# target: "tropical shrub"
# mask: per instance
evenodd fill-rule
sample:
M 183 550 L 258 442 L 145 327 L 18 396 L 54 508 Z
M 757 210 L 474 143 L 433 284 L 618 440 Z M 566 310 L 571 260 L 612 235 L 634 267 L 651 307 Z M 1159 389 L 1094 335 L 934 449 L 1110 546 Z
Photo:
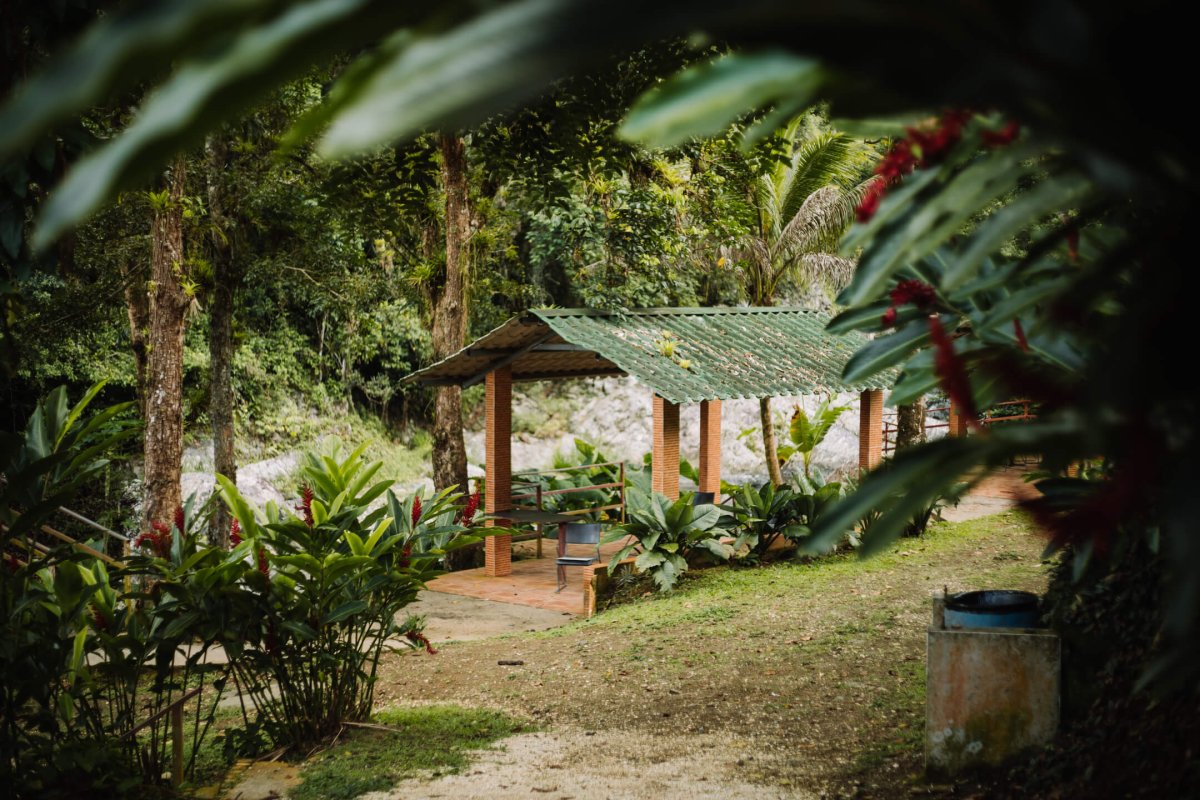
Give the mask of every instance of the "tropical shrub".
M 811 527 L 830 504 L 842 496 L 842 485 L 834 481 L 811 491 L 804 490 L 810 484 L 775 486 L 768 480 L 757 488 L 747 484 L 735 488 L 730 494 L 729 502 L 719 507 L 728 514 L 721 524 L 736 537 L 733 543 L 734 553 L 741 553 L 745 549 L 744 557 L 751 560 L 760 560 L 780 537 L 796 545 L 811 534 Z
M 734 551 L 730 545 L 721 541 L 719 524 L 723 511 L 712 504 L 694 506 L 692 494 L 684 494 L 673 502 L 659 493 L 647 494 L 635 490 L 631 492 L 627 509 L 627 522 L 614 528 L 603 536 L 603 542 L 615 542 L 631 535 L 635 540 L 622 548 L 610 559 L 609 570 L 614 572 L 621 561 L 636 553 L 634 571 L 648 573 L 660 591 L 669 591 L 688 568 L 689 556 L 703 552 L 721 560 L 728 560 Z
M 834 425 L 843 413 L 849 410 L 849 405 L 833 405 L 832 398 L 825 398 L 811 416 L 798 403 L 795 407 L 787 429 L 789 443 L 780 446 L 777 451 L 781 466 L 785 465 L 795 454 L 801 455 L 804 475 L 808 480 L 812 478 L 811 460 L 813 451 L 822 443 Z
M 279 746 L 316 742 L 337 732 L 346 720 L 366 720 L 371 712 L 379 660 L 385 650 L 401 646 L 428 646 L 417 617 L 397 622 L 398 612 L 411 603 L 447 551 L 476 541 L 466 527 L 441 524 L 461 495 L 444 491 L 424 505 L 417 496 L 403 503 L 389 490 L 389 481 L 370 482 L 382 464 L 365 464 L 361 447 L 346 457 L 308 455 L 302 474 L 309 483 L 303 490 L 301 504 L 292 510 L 270 505 L 262 512 L 252 509 L 229 481 L 219 476 L 222 494 L 239 526 L 229 558 L 241 568 L 218 583 L 230 628 L 221 635 L 239 685 L 257 711 L 257 719 L 245 718 L 251 735 L 262 735 Z M 374 502 L 386 494 L 386 502 L 376 508 Z

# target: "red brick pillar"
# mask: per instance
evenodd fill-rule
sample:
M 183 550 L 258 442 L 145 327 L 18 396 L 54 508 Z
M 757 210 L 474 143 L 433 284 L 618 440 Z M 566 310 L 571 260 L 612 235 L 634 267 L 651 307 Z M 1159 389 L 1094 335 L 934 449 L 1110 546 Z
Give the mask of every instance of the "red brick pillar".
M 700 419 L 699 492 L 713 492 L 715 497 L 720 494 L 721 467 L 721 425 L 722 405 L 720 400 L 700 402 Z
M 484 509 L 487 516 L 511 508 L 511 369 L 507 366 L 495 370 L 486 376 L 485 409 L 486 420 L 485 435 L 485 490 Z M 511 535 L 488 536 L 485 540 L 485 568 L 487 576 L 503 576 L 511 573 Z
M 675 500 L 679 495 L 679 406 L 655 395 L 653 401 L 652 490 Z
M 883 420 L 883 390 L 865 390 L 860 395 L 859 464 L 861 469 L 868 470 L 873 468 L 882 460 Z
M 967 418 L 961 415 L 958 407 L 952 401 L 949 406 L 948 423 L 948 436 L 966 436 L 968 432 Z

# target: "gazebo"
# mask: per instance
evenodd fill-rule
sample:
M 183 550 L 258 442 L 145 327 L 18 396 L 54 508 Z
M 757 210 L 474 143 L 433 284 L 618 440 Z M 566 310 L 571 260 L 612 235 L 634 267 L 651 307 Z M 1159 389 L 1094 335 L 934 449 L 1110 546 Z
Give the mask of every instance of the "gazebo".
M 405 382 L 466 387 L 485 382 L 485 512 L 501 518 L 511 506 L 511 390 L 514 382 L 624 375 L 635 376 L 653 393 L 652 489 L 673 498 L 679 495 L 679 412 L 682 404 L 700 404 L 699 491 L 719 493 L 721 464 L 721 404 L 723 400 L 853 391 L 861 393 L 859 464 L 871 469 L 882 457 L 883 391 L 891 381 L 879 376 L 858 384 L 847 384 L 840 379 L 846 361 L 867 339 L 861 334 L 832 335 L 826 331 L 829 316 L 815 310 L 788 307 L 724 308 L 662 308 L 633 310 L 535 309 L 511 319 L 453 355 L 406 377 Z M 494 536 L 485 541 L 485 569 L 488 576 L 503 576 L 511 573 L 511 536 Z

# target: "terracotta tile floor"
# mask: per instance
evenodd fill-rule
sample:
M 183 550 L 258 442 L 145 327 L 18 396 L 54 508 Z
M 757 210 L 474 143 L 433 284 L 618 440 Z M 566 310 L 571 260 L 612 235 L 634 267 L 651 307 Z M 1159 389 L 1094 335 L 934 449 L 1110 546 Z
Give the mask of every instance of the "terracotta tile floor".
M 434 579 L 428 585 L 429 590 L 582 615 L 584 611 L 583 568 L 567 568 L 567 587 L 561 592 L 556 592 L 555 541 L 547 539 L 543 545 L 543 559 L 533 558 L 533 542 L 524 542 L 514 545 L 515 552 L 529 552 L 529 557 L 513 561 L 511 574 L 503 577 L 488 577 L 483 568 L 453 572 Z M 621 547 L 621 542 L 601 546 L 602 562 L 607 562 L 608 558 Z M 586 554 L 588 547 L 580 545 L 571 547 L 571 554 Z
M 1037 465 L 1032 463 L 1012 466 L 994 473 L 983 479 L 970 493 L 973 496 L 1019 501 L 1036 497 L 1040 494 L 1032 483 L 1025 482 L 1024 477 L 1025 473 L 1038 469 Z

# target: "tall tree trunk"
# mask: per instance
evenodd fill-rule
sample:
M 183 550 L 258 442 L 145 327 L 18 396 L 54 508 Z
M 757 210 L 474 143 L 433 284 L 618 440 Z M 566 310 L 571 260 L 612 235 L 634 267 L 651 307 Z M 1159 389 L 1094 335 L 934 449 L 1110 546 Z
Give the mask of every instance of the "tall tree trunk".
M 913 403 L 899 406 L 897 412 L 896 452 L 908 447 L 924 442 L 925 436 L 923 422 L 925 415 L 925 404 L 922 398 Z
M 167 178 L 167 200 L 153 210 L 151 237 L 151 280 L 144 446 L 144 472 L 145 494 L 143 521 L 146 525 L 154 521 L 170 521 L 181 502 L 180 478 L 182 454 L 182 361 L 184 328 L 187 310 L 191 299 L 185 291 L 182 281 L 185 276 L 182 203 L 186 180 L 186 160 L 179 156 L 171 166 Z
M 769 477 L 773 485 L 779 486 L 784 483 L 777 453 L 777 446 L 770 397 L 762 397 L 760 401 L 760 417 L 764 449 Z
M 231 243 L 232 225 L 225 212 L 224 179 L 229 146 L 224 136 L 217 134 L 209 137 L 207 144 L 207 181 L 208 209 L 212 227 L 211 246 L 214 286 L 210 304 L 210 382 L 209 409 L 212 431 L 215 472 L 236 483 L 237 466 L 234 445 L 232 366 L 234 351 L 232 327 L 236 296 L 236 287 L 241 275 L 236 267 Z M 223 503 L 217 503 L 210 524 L 210 542 L 221 547 L 229 546 L 231 516 Z
M 124 293 L 136 374 L 136 393 L 140 415 L 144 421 L 146 415 L 147 345 L 146 338 L 148 333 L 150 312 L 144 269 L 135 263 L 122 263 L 121 270 L 124 286 Z
M 459 135 L 443 134 L 440 138 L 442 154 L 442 171 L 445 196 L 445 234 L 446 252 L 444 280 L 439 291 L 434 291 L 432 306 L 432 347 L 435 360 L 445 358 L 464 347 L 467 327 L 465 294 L 466 288 L 466 264 L 470 214 L 468 194 L 465 143 Z M 435 388 L 433 447 L 432 457 L 434 485 L 439 490 L 456 484 L 465 491 L 467 487 L 467 464 L 463 434 L 461 390 L 454 386 Z

